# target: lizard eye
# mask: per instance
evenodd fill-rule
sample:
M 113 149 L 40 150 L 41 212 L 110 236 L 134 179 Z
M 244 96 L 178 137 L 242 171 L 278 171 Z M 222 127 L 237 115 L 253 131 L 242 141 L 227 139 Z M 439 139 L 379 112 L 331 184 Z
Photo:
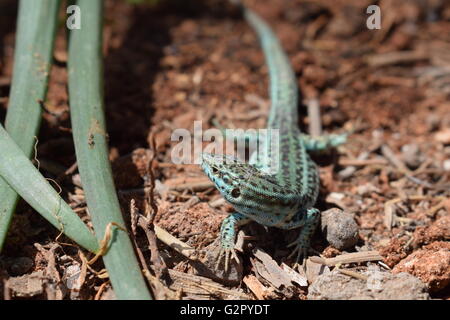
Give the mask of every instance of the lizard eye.
M 239 197 L 241 193 L 240 194 L 240 189 L 236 188 L 234 188 L 233 190 L 232 188 L 231 195 L 233 198 L 237 198 Z

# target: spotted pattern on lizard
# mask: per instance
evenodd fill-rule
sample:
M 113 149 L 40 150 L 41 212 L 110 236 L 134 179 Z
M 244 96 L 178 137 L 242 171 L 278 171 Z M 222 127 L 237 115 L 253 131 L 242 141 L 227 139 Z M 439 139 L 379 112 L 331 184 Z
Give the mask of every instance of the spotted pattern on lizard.
M 307 151 L 322 150 L 341 144 L 346 141 L 346 135 L 331 135 L 314 138 L 302 133 L 297 126 L 298 114 L 298 93 L 295 76 L 288 59 L 273 31 L 258 15 L 248 8 L 241 6 L 244 17 L 257 34 L 263 50 L 269 70 L 271 107 L 267 127 L 279 130 L 279 169 L 273 174 L 267 174 L 267 159 L 273 156 L 270 150 L 253 154 L 248 164 L 231 156 L 203 153 L 202 158 L 202 168 L 222 195 L 237 211 L 225 218 L 221 225 L 220 236 L 221 251 L 217 259 L 216 268 L 225 255 L 224 267 L 227 271 L 230 254 L 235 255 L 234 246 L 236 231 L 238 227 L 252 220 L 266 226 L 284 229 L 302 228 L 297 240 L 288 246 L 296 246 L 291 256 L 296 254 L 296 262 L 307 256 L 311 236 L 318 224 L 320 213 L 314 206 L 319 192 L 319 178 L 317 166 L 311 159 Z

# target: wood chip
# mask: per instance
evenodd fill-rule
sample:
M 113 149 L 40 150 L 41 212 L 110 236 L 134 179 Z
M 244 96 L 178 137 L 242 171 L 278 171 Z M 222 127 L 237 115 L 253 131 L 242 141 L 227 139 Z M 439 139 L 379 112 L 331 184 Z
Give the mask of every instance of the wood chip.
M 192 197 L 182 205 L 180 209 L 181 211 L 185 211 L 189 209 L 194 206 L 200 202 L 200 199 L 196 196 L 195 195 Z
M 298 284 L 299 286 L 303 287 L 307 287 L 308 285 L 308 283 L 306 275 L 303 270 L 304 269 L 300 269 L 299 272 L 297 272 L 293 269 L 288 266 L 284 263 L 283 264 L 282 262 L 281 267 L 291 278 L 291 281 Z
M 348 159 L 344 158 L 338 160 L 338 164 L 341 166 L 357 166 L 380 165 L 385 165 L 388 163 L 385 159 L 381 158 L 365 159 Z
M 188 274 L 169 269 L 169 275 L 173 281 L 169 286 L 170 289 L 176 291 L 181 290 L 183 294 L 193 298 L 202 299 L 214 297 L 224 299 L 244 299 L 251 300 L 250 296 L 240 291 L 226 288 L 226 287 L 207 278 L 191 274 Z
M 337 268 L 335 269 L 337 270 L 341 273 L 355 278 L 360 279 L 367 282 L 368 276 L 351 270 L 349 270 Z
M 386 227 L 389 231 L 391 230 L 394 222 L 395 210 L 395 204 L 386 202 L 384 208 L 384 223 Z
M 259 300 L 264 300 L 266 296 L 266 292 L 268 289 L 253 275 L 248 275 L 243 278 L 243 281 L 250 290 L 256 297 Z
M 157 238 L 164 243 L 184 256 L 192 260 L 196 260 L 197 258 L 196 250 L 180 240 L 171 235 L 170 233 L 156 225 L 154 225 L 154 227 L 155 233 Z
M 221 197 L 217 199 L 209 202 L 208 204 L 213 208 L 217 208 L 225 204 L 226 204 L 226 200 L 222 197 Z
M 291 277 L 266 253 L 258 248 L 253 251 L 253 255 L 260 261 L 255 261 L 255 266 L 259 275 L 265 279 L 275 287 L 279 290 L 282 286 L 287 287 L 292 286 Z
M 319 263 L 312 258 L 316 258 L 315 257 L 311 257 L 306 260 L 306 276 L 309 283 L 313 283 L 317 278 L 319 276 L 323 274 L 326 274 L 331 272 L 329 268 L 325 264 L 321 263 Z
M 357 168 L 357 167 L 355 164 L 347 166 L 344 170 L 339 171 L 338 175 L 342 178 L 345 179 L 350 177 L 356 172 Z M 369 153 L 368 152 L 364 152 L 360 154 L 354 161 L 358 162 L 359 161 L 364 161 L 368 159 L 369 155 Z M 344 165 L 342 164 L 340 163 L 340 165 Z M 347 160 L 352 160 L 350 159 L 349 159 Z
M 401 160 L 397 157 L 393 151 L 388 145 L 384 144 L 383 146 L 382 144 L 381 151 L 382 153 L 388 160 L 390 162 L 399 170 L 403 173 L 406 174 L 410 175 L 412 173 L 411 172 Z
M 426 51 L 422 50 L 416 50 L 414 51 L 405 51 L 391 52 L 379 54 L 369 55 L 366 59 L 367 65 L 374 67 L 378 67 L 397 64 L 402 63 L 408 63 L 425 60 L 429 59 L 429 55 Z
M 189 190 L 196 191 L 203 191 L 214 186 L 213 182 L 209 181 L 190 183 L 181 184 L 174 186 L 170 187 L 170 190 L 179 191 Z
M 313 137 L 317 137 L 321 135 L 322 133 L 322 128 L 320 112 L 320 107 L 319 100 L 314 98 L 312 99 L 308 99 L 306 102 L 308 114 L 309 124 L 309 134 Z

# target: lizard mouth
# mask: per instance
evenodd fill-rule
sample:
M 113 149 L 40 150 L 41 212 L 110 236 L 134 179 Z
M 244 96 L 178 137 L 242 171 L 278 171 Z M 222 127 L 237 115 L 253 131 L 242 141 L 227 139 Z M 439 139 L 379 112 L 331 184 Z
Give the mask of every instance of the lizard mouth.
M 212 182 L 216 183 L 217 174 L 219 173 L 219 170 L 213 161 L 214 155 L 209 154 L 207 153 L 203 153 L 202 156 L 201 168 Z

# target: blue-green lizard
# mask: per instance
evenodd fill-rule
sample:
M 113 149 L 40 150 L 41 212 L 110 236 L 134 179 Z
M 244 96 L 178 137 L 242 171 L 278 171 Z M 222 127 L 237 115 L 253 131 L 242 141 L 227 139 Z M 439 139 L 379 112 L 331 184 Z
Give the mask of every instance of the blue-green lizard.
M 290 256 L 297 255 L 297 262 L 307 256 L 311 237 L 319 221 L 320 211 L 314 207 L 319 189 L 319 179 L 317 167 L 306 151 L 322 150 L 344 143 L 347 135 L 331 135 L 313 138 L 300 132 L 297 123 L 298 94 L 295 75 L 287 57 L 272 30 L 256 13 L 241 5 L 244 17 L 257 33 L 268 65 L 270 80 L 270 89 L 271 107 L 268 119 L 268 129 L 278 129 L 280 139 L 279 144 L 280 166 L 275 174 L 267 174 L 268 159 L 274 155 L 270 152 L 254 153 L 248 164 L 231 156 L 203 153 L 202 158 L 202 168 L 224 197 L 237 211 L 223 220 L 220 231 L 220 241 L 221 249 L 217 260 L 216 269 L 225 255 L 224 269 L 228 269 L 230 255 L 236 257 L 234 249 L 236 229 L 249 221 L 255 221 L 265 226 L 289 229 L 302 227 L 298 239 L 287 247 L 296 245 L 294 250 Z

